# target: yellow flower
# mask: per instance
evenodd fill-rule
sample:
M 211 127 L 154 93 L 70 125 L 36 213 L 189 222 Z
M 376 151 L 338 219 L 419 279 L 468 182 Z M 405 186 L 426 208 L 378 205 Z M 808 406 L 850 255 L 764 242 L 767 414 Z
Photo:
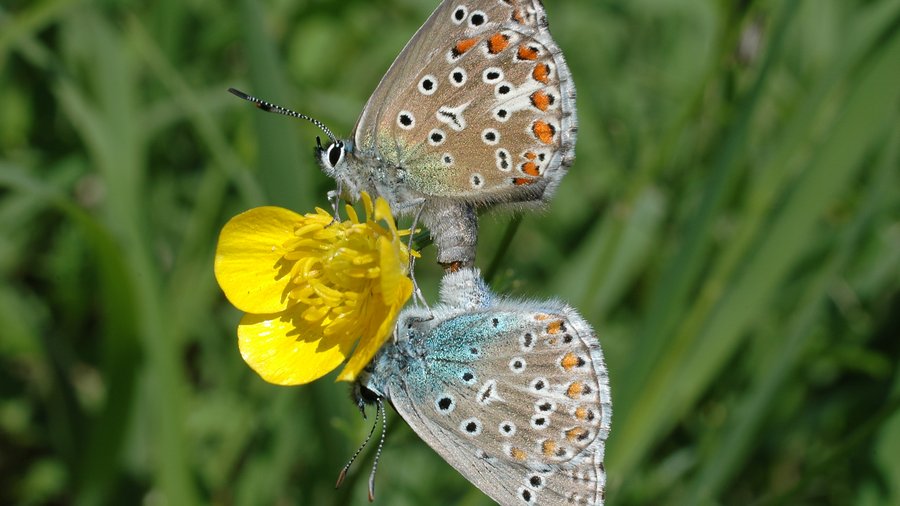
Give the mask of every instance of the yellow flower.
M 397 230 L 387 202 L 380 198 L 374 203 L 365 192 L 362 197 L 367 218 L 361 222 L 352 207 L 346 206 L 350 220 L 335 223 L 330 213 L 321 209 L 302 216 L 283 208 L 262 207 L 249 210 L 231 219 L 221 231 L 215 258 L 215 277 L 230 302 L 245 313 L 238 327 L 239 348 L 243 358 L 262 378 L 271 383 L 289 385 L 308 383 L 332 371 L 354 351 L 337 380 L 352 381 L 390 335 L 399 312 L 411 295 L 414 286 L 407 275 L 410 252 L 400 237 L 410 232 Z

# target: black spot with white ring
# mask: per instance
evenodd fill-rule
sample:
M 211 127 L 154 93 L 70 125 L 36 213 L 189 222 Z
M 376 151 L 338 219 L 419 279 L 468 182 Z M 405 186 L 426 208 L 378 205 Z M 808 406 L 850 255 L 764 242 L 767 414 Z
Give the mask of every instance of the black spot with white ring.
M 510 111 L 504 108 L 499 108 L 493 111 L 493 115 L 494 119 L 500 122 L 505 122 L 509 119 Z
M 543 489 L 544 485 L 544 479 L 539 475 L 535 474 L 528 477 L 528 486 L 535 490 L 539 490 Z
M 510 370 L 515 374 L 519 374 L 525 370 L 527 365 L 525 360 L 520 357 L 515 357 L 510 360 L 509 365 Z
M 542 414 L 535 414 L 531 419 L 530 423 L 532 428 L 539 430 L 546 429 L 549 425 L 549 416 Z
M 453 165 L 454 163 L 454 158 L 448 153 L 444 153 L 441 159 L 444 165 L 449 167 Z
M 446 134 L 443 130 L 435 128 L 429 134 L 428 139 L 428 143 L 432 146 L 440 146 L 445 142 L 446 138 Z
M 480 174 L 476 173 L 471 175 L 470 182 L 471 186 L 476 189 L 483 187 L 484 183 L 484 177 Z
M 500 132 L 493 128 L 488 128 L 482 131 L 482 138 L 485 144 L 490 145 L 497 145 L 500 141 Z
M 527 504 L 533 503 L 534 499 L 534 495 L 532 491 L 524 487 L 518 488 L 518 493 L 521 499 Z
M 484 83 L 490 84 L 494 84 L 500 82 L 504 77 L 503 71 L 497 67 L 489 67 L 483 71 L 482 75 L 482 79 Z
M 460 378 L 465 384 L 470 385 L 474 384 L 477 380 L 475 375 L 470 371 L 466 371 L 461 374 Z
M 479 27 L 483 25 L 487 22 L 487 18 L 484 12 L 475 10 L 477 11 L 473 11 L 469 18 L 469 26 L 475 28 Z
M 419 92 L 425 95 L 433 95 L 437 90 L 438 86 L 438 82 L 436 78 L 432 75 L 425 75 L 420 81 L 418 85 Z
M 482 430 L 482 423 L 476 418 L 472 417 L 462 421 L 459 427 L 462 432 L 467 435 L 472 436 L 477 436 L 481 434 Z
M 496 149 L 496 164 L 498 169 L 502 171 L 506 172 L 511 170 L 510 155 L 508 151 L 502 148 Z
M 533 391 L 538 392 L 542 392 L 548 388 L 548 381 L 544 378 L 535 378 L 531 383 L 531 387 Z
M 511 84 L 507 82 L 502 82 L 495 87 L 495 95 L 498 97 L 505 97 L 509 95 L 513 90 L 513 88 Z
M 555 411 L 556 407 L 554 403 L 550 401 L 539 401 L 535 403 L 535 410 L 539 412 L 551 412 Z
M 458 6 L 454 11 L 452 15 L 451 19 L 453 23 L 458 25 L 462 23 L 466 18 L 468 13 L 465 6 Z
M 455 400 L 452 395 L 447 394 L 443 394 L 436 399 L 435 404 L 437 411 L 443 415 L 448 415 L 454 411 L 456 404 Z
M 399 113 L 397 119 L 397 123 L 400 128 L 406 130 L 411 130 L 415 125 L 415 119 L 412 113 L 404 110 Z
M 512 437 L 516 432 L 516 425 L 509 421 L 504 421 L 500 423 L 498 428 L 501 435 L 505 437 Z
M 449 79 L 452 85 L 456 87 L 461 87 L 466 83 L 468 76 L 466 71 L 461 67 L 456 67 L 451 71 L 449 75 Z

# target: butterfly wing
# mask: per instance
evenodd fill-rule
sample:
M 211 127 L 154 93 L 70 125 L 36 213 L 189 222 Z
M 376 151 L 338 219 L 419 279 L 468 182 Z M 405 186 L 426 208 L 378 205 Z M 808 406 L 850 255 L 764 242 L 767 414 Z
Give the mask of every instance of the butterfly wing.
M 399 55 L 368 102 L 355 128 L 354 138 L 361 156 L 377 156 L 406 170 L 409 188 L 426 196 L 455 197 L 472 203 L 526 202 L 549 197 L 573 160 L 576 129 L 575 89 L 562 54 L 549 34 L 543 7 L 539 0 L 449 0 L 442 2 Z
M 398 412 L 427 443 L 476 486 L 500 504 L 603 504 L 605 485 L 605 473 L 602 462 L 611 419 L 611 408 L 607 374 L 597 338 L 587 323 L 572 308 L 553 302 L 540 304 L 501 303 L 489 308 L 465 312 L 432 324 L 433 328 L 408 344 L 409 354 L 395 373 L 388 375 L 385 392 Z

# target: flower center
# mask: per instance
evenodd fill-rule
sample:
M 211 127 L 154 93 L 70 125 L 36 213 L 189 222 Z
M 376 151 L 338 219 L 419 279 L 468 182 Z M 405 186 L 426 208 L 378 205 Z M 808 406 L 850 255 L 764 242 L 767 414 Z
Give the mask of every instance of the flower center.
M 288 296 L 294 302 L 306 306 L 301 313 L 304 321 L 323 327 L 324 334 L 347 333 L 360 336 L 365 330 L 366 315 L 374 311 L 379 311 L 384 304 L 379 278 L 382 273 L 377 238 L 391 233 L 370 220 L 362 223 L 344 222 L 333 222 L 331 217 L 326 215 L 309 216 L 295 226 L 294 237 L 282 244 L 283 258 L 288 263 L 290 280 Z

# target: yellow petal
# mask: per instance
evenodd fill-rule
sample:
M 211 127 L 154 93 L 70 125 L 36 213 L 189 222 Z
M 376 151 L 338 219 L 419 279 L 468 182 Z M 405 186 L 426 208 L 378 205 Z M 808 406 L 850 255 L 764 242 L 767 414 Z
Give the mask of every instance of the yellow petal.
M 407 266 L 401 264 L 399 256 L 399 247 L 383 236 L 378 238 L 378 244 L 380 260 L 381 274 L 380 279 L 382 296 L 386 305 L 395 305 L 400 291 L 401 283 L 410 280 L 403 274 L 406 270 Z
M 238 327 L 239 348 L 244 361 L 267 382 L 280 385 L 295 385 L 308 383 L 325 375 L 337 367 L 346 357 L 352 348 L 352 342 L 343 342 L 334 338 L 324 338 L 317 327 L 308 325 L 297 315 L 297 311 L 291 310 L 286 312 L 272 315 L 245 315 Z
M 290 280 L 290 265 L 282 259 L 283 251 L 281 247 L 286 241 L 294 237 L 294 227 L 302 217 L 294 212 L 279 207 L 261 207 L 252 209 L 232 218 L 223 228 L 219 236 L 214 267 L 216 279 L 229 301 L 240 310 L 250 313 L 270 314 L 280 312 L 288 307 L 288 287 Z
M 358 375 L 374 357 L 382 345 L 391 335 L 394 329 L 397 317 L 403 304 L 408 299 L 412 292 L 412 282 L 407 279 L 409 285 L 407 295 L 402 298 L 401 304 L 389 308 L 389 315 L 374 332 L 369 339 L 361 339 L 359 344 L 354 351 L 352 356 L 337 377 L 337 381 L 346 381 L 350 382 L 354 381 Z
M 384 313 L 384 319 L 379 322 L 373 321 L 369 332 L 361 338 L 359 343 L 352 356 L 338 376 L 337 381 L 354 381 L 359 373 L 374 357 L 378 350 L 389 337 L 393 331 L 396 320 L 401 308 L 410 297 L 413 290 L 413 282 L 402 273 L 400 262 L 397 251 L 397 246 L 385 237 L 379 237 L 378 242 L 382 275 L 380 279 L 383 301 L 377 304 Z
M 367 221 L 371 221 L 374 214 L 374 208 L 372 200 L 370 196 L 367 192 L 361 192 L 361 199 L 363 203 Z
M 336 381 L 354 382 L 359 374 L 374 357 L 378 350 L 390 335 L 390 331 L 383 336 L 377 339 L 368 339 L 360 342 L 357 348 L 350 359 L 343 368 L 339 374 Z
M 378 198 L 375 203 L 374 216 L 375 221 L 383 221 L 392 233 L 397 234 L 397 228 L 388 202 L 382 198 Z
M 354 224 L 358 224 L 359 222 L 358 216 L 354 208 L 348 204 L 348 205 L 344 206 L 349 218 L 350 222 Z

